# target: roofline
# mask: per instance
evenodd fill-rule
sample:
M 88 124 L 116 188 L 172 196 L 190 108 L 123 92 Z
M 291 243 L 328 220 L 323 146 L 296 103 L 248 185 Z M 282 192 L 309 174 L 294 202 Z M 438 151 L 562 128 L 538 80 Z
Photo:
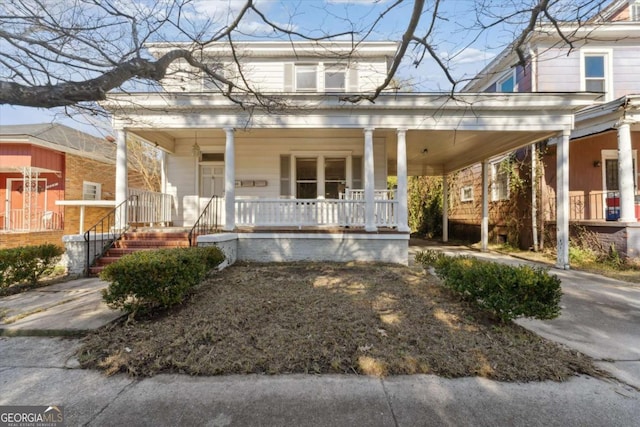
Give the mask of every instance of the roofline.
M 611 41 L 632 38 L 640 38 L 640 23 L 628 21 L 617 21 L 592 24 L 560 23 L 559 28 L 570 35 L 572 40 L 577 40 L 587 37 L 601 41 Z M 517 56 L 513 50 L 513 41 L 504 49 L 488 64 L 481 70 L 462 88 L 460 92 L 466 92 L 472 90 L 483 90 L 490 80 L 513 66 L 516 62 Z M 526 40 L 524 46 L 540 41 L 547 40 L 564 43 L 553 24 L 539 24 Z
M 488 110 L 503 110 L 507 108 L 538 108 L 546 106 L 559 110 L 574 111 L 592 104 L 600 94 L 587 92 L 507 93 L 457 93 L 452 97 L 450 92 L 443 93 L 393 93 L 381 94 L 374 103 L 368 102 L 353 104 L 341 100 L 346 94 L 335 95 L 319 94 L 295 94 L 287 93 L 261 94 L 265 96 L 281 97 L 291 101 L 291 108 L 322 110 L 430 110 L 458 110 L 465 108 Z M 129 111 L 140 111 L 146 108 L 151 110 L 196 111 L 223 109 L 228 111 L 232 109 L 240 111 L 239 106 L 222 95 L 214 93 L 200 93 L 196 95 L 192 93 L 123 93 L 108 95 L 107 100 L 100 103 L 106 110 L 114 114 Z
M 329 52 L 337 54 L 349 54 L 353 53 L 357 56 L 383 56 L 395 54 L 400 42 L 392 41 L 329 41 L 325 42 L 305 41 L 260 41 L 234 41 L 234 47 L 239 50 L 250 49 L 252 57 L 276 56 L 300 56 L 325 54 Z M 145 46 L 152 54 L 164 52 L 177 48 L 184 49 L 200 49 L 202 46 L 187 42 L 159 42 L 155 43 L 146 43 Z M 213 42 L 204 46 L 203 50 L 208 53 L 231 54 L 228 42 Z

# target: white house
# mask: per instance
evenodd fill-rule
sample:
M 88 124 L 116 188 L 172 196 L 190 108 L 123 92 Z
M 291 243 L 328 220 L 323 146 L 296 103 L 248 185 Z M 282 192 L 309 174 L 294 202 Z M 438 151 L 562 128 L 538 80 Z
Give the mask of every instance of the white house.
M 250 95 L 239 93 L 229 100 L 185 64 L 177 64 L 166 77 L 161 93 L 111 93 L 103 106 L 111 112 L 118 146 L 116 202 L 126 203 L 126 138 L 129 133 L 164 150 L 163 192 L 172 195 L 175 204 L 170 220 L 174 226 L 191 228 L 212 196 L 220 196 L 222 235 L 198 235 L 198 244 L 223 243 L 235 258 L 250 260 L 373 260 L 408 263 L 407 175 L 446 175 L 483 159 L 557 135 L 566 143 L 573 126 L 573 112 L 593 102 L 593 94 L 463 94 L 452 98 L 450 94 L 384 93 L 373 102 L 350 103 L 343 100 L 348 93 L 371 93 L 384 79 L 398 45 L 390 42 L 328 42 L 238 42 L 233 52 L 243 67 L 239 71 L 228 44 L 207 45 L 203 53 L 226 78 L 250 80 L 269 101 L 246 110 L 237 101 L 256 99 Z M 150 52 L 157 56 L 177 45 L 149 45 Z M 396 191 L 386 191 L 386 176 L 398 175 Z M 286 108 L 270 109 L 273 103 L 286 104 Z

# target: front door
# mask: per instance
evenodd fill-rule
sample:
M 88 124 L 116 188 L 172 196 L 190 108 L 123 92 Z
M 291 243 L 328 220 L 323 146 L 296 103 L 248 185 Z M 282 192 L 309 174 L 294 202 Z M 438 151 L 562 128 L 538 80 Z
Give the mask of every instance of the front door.
M 224 167 L 224 163 L 218 164 L 200 164 L 200 196 L 202 197 L 209 198 L 213 196 L 224 197 L 225 188 L 224 183 L 225 178 Z

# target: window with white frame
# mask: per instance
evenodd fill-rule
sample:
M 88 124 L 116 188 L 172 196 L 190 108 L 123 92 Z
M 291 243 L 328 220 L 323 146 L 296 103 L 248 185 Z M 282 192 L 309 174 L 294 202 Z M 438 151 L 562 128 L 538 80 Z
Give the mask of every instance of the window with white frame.
M 509 74 L 498 80 L 496 87 L 496 92 L 516 92 L 515 78 L 515 74 L 512 70 Z
M 600 92 L 605 94 L 605 100 L 611 100 L 613 95 L 612 91 L 613 87 L 612 76 L 611 51 L 603 50 L 598 51 L 594 50 L 583 49 L 581 52 L 581 90 L 595 92 Z
M 640 0 L 633 0 L 629 2 L 629 20 L 634 21 L 640 21 Z
M 313 92 L 317 91 L 317 65 L 313 65 L 309 64 L 307 65 L 301 64 L 301 65 L 295 64 L 295 91 L 304 91 Z
M 345 92 L 346 88 L 346 68 L 343 66 L 337 65 L 326 65 L 324 73 L 324 86 L 325 91 L 330 92 Z
M 508 160 L 496 161 L 498 162 L 491 163 L 491 187 L 492 201 L 497 201 L 509 199 L 509 183 Z
M 83 200 L 101 200 L 101 184 L 99 183 L 91 182 L 87 181 L 83 181 Z
M 202 88 L 204 91 L 215 90 L 220 89 L 221 83 L 213 77 L 209 75 L 205 72 L 201 70 L 202 80 Z M 224 78 L 228 78 L 229 76 L 224 64 L 219 62 L 215 62 L 213 63 L 206 63 L 207 67 L 213 72 Z
M 465 186 L 461 188 L 460 193 L 460 198 L 461 202 L 472 202 L 474 197 L 473 192 L 473 187 L 469 185 L 470 186 Z

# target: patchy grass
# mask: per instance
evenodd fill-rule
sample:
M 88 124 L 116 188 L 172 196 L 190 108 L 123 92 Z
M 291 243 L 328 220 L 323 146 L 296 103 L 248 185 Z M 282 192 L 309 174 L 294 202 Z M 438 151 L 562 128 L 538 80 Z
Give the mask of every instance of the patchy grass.
M 134 376 L 150 376 L 164 371 L 197 375 L 238 374 L 337 373 L 374 375 L 378 376 L 425 373 L 448 377 L 479 376 L 506 381 L 564 380 L 576 374 L 598 374 L 590 359 L 545 340 L 515 324 L 501 325 L 482 312 L 463 302 L 439 285 L 437 279 L 415 269 L 399 266 L 372 264 L 291 263 L 287 264 L 241 264 L 230 267 L 204 282 L 187 303 L 158 317 L 110 325 L 85 338 L 79 357 L 84 368 L 101 368 L 108 373 L 125 372 Z

